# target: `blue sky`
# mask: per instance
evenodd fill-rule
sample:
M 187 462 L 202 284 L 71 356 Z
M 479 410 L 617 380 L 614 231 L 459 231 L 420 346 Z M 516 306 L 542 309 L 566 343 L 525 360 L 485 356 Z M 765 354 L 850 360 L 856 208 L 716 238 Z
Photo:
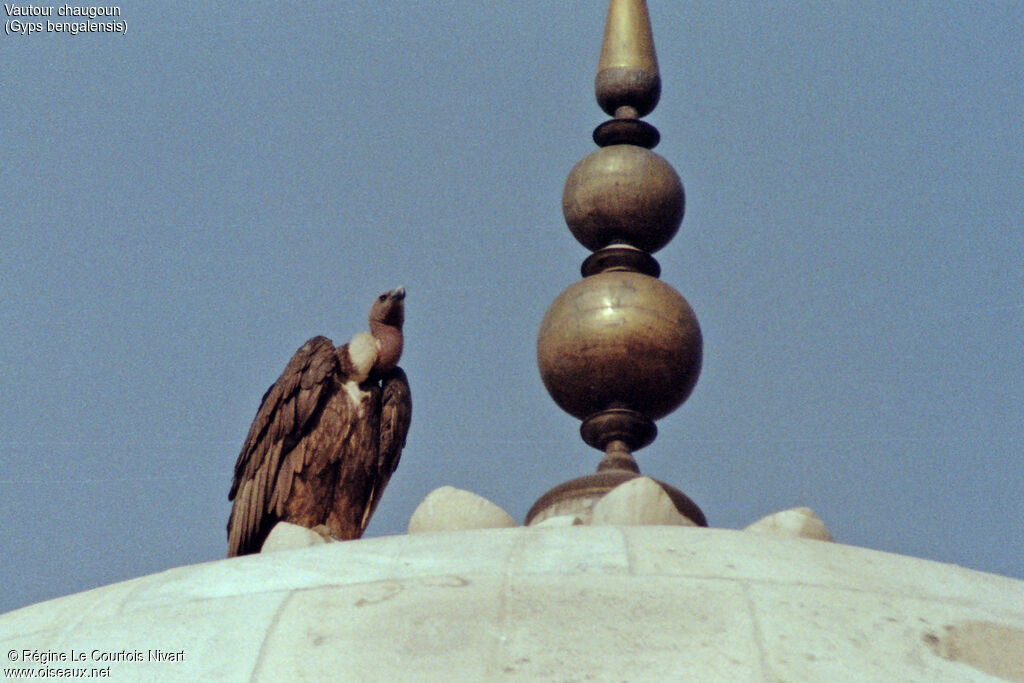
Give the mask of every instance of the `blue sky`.
M 155 571 L 223 557 L 232 466 L 262 394 L 304 339 L 322 333 L 340 344 L 362 329 L 372 296 L 401 283 L 408 289 L 405 356 L 416 407 L 408 447 L 368 533 L 400 534 L 416 504 L 433 488 L 449 484 L 487 496 L 520 520 L 537 496 L 561 481 L 592 471 L 599 457 L 578 438 L 578 423 L 548 399 L 535 368 L 535 335 L 547 305 L 574 280 L 588 252 L 574 241 L 560 216 L 561 189 L 571 165 L 594 149 L 590 131 L 603 120 L 592 87 L 605 11 L 603 1 L 132 4 L 121 7 L 128 34 L 0 36 L 3 63 L 0 264 L 0 531 L 4 587 L 0 611 Z M 690 300 L 706 340 L 703 373 L 689 401 L 659 423 L 659 439 L 636 456 L 643 471 L 685 490 L 717 527 L 741 527 L 773 511 L 804 504 L 818 511 L 839 541 L 1024 578 L 1024 352 L 1024 2 L 649 2 L 664 87 L 660 105 L 648 118 L 663 134 L 657 152 L 673 163 L 687 190 L 686 216 L 676 240 L 657 254 L 665 280 Z

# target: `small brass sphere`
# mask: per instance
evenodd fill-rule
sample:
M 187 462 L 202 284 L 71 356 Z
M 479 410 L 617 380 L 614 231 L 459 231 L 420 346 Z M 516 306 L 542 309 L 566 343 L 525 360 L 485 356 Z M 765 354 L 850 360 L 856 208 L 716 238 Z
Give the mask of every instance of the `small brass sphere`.
M 671 165 L 661 156 L 645 148 L 633 145 L 620 144 L 603 147 L 586 156 L 575 165 L 568 176 L 563 193 L 563 215 L 574 237 L 589 250 L 595 251 L 614 243 L 626 243 L 648 252 L 654 252 L 666 245 L 676 234 L 683 218 L 685 199 L 682 183 Z
M 702 356 L 702 339 L 696 316 L 684 298 L 671 287 L 656 278 L 629 271 L 609 271 L 588 277 L 571 285 L 556 298 L 545 314 L 538 337 L 538 363 L 543 383 L 554 400 L 563 410 L 580 419 L 610 408 L 623 408 L 639 412 L 652 419 L 663 417 L 678 407 L 689 395 L 698 378 Z

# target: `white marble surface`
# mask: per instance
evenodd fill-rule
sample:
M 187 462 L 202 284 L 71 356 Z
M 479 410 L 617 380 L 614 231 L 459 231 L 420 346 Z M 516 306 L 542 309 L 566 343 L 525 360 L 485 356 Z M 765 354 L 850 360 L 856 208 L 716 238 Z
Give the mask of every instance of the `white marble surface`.
M 415 534 L 322 545 L 179 568 L 20 609 L 0 616 L 0 656 L 27 651 L 64 653 L 182 651 L 184 662 L 110 662 L 111 680 L 501 680 L 946 681 L 1024 680 L 1024 582 L 918 559 L 807 539 L 680 526 L 554 526 Z

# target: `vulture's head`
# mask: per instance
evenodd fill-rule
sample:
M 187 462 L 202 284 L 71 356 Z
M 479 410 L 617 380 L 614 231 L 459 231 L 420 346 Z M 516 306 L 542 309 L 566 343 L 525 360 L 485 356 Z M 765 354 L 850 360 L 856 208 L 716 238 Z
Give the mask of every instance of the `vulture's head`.
M 384 292 L 377 297 L 370 309 L 369 320 L 372 329 L 377 325 L 385 325 L 401 329 L 404 321 L 404 305 L 405 291 L 404 287 L 400 286 L 395 289 Z

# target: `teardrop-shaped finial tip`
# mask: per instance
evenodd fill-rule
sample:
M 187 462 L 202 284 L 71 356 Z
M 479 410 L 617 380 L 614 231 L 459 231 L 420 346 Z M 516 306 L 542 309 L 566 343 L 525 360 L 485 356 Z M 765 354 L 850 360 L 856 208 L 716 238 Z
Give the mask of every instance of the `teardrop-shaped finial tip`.
M 651 112 L 657 104 L 660 95 L 661 85 L 649 16 L 645 0 L 610 0 L 601 52 L 595 84 L 596 97 L 599 104 L 607 114 L 624 118 L 639 118 Z

